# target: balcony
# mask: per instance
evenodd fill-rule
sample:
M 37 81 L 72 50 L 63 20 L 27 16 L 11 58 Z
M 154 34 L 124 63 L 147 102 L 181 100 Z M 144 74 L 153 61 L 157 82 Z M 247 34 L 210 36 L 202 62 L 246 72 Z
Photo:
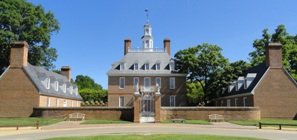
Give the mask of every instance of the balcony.
M 167 51 L 163 48 L 130 48 L 129 47 L 128 52 L 165 52 Z

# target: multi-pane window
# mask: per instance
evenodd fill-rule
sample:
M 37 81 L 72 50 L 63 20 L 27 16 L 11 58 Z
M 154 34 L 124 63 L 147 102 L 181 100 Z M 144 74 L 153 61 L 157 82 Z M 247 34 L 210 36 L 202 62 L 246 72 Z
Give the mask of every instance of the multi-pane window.
M 150 77 L 145 77 L 144 80 L 144 86 L 145 88 L 149 88 L 151 85 L 151 81 Z
M 170 77 L 170 81 L 169 86 L 170 84 L 170 89 L 175 89 L 175 77 Z
M 149 70 L 149 63 L 145 63 L 144 66 L 144 70 Z
M 160 66 L 161 68 L 160 63 L 156 63 L 155 68 L 156 70 L 160 70 Z
M 237 106 L 238 100 L 238 98 L 235 98 L 234 101 L 234 106 Z
M 139 90 L 135 88 L 139 88 L 139 77 L 134 77 L 133 80 L 133 86 L 135 90 Z
M 47 107 L 50 107 L 51 101 L 49 96 L 47 99 Z
M 231 100 L 229 98 L 227 101 L 227 105 L 228 107 L 231 106 Z
M 175 101 L 176 97 L 175 95 L 171 95 L 170 98 L 170 106 L 175 106 L 176 104 L 176 99 Z
M 66 84 L 63 84 L 63 92 L 66 93 Z
M 47 83 L 46 88 L 49 89 L 50 89 L 50 78 L 47 78 L 47 82 L 46 85 Z
M 119 107 L 124 107 L 124 96 L 120 96 L 119 99 Z
M 171 71 L 174 71 L 175 69 L 175 67 L 174 62 L 170 62 L 169 66 Z
M 122 70 L 120 71 L 125 70 L 125 66 L 126 64 L 125 63 L 121 63 L 120 66 L 120 70 Z
M 223 106 L 223 102 L 224 103 L 222 99 L 221 101 L 221 106 Z
M 247 106 L 247 97 L 243 97 L 243 106 Z
M 138 63 L 134 63 L 134 70 L 137 71 L 138 69 Z
M 156 77 L 155 81 L 156 83 L 156 87 L 161 87 L 161 77 Z
M 55 81 L 55 90 L 58 91 L 59 87 L 59 82 L 57 81 Z
M 67 100 L 64 100 L 63 103 L 63 107 L 67 107 Z
M 125 88 L 125 77 L 120 77 L 119 82 L 119 88 L 121 88 L 121 89 Z

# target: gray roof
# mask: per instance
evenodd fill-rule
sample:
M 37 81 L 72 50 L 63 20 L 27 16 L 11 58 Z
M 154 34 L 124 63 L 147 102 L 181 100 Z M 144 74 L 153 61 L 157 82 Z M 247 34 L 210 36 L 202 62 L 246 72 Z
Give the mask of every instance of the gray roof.
M 170 70 L 170 63 L 173 62 L 168 53 L 164 52 L 157 52 L 151 51 L 153 52 L 130 52 L 125 55 L 121 60 L 112 64 L 112 68 L 107 72 L 108 76 L 186 76 L 186 74 L 181 74 L 173 72 L 175 71 Z M 145 64 L 148 63 L 149 65 L 149 70 L 144 70 L 144 64 Z M 120 64 L 121 64 L 123 63 L 125 64 L 125 68 L 124 70 L 120 70 Z M 160 63 L 160 70 L 156 70 L 155 66 L 156 66 L 157 63 Z M 138 62 L 138 70 L 134 70 L 134 64 Z
M 28 66 L 24 66 L 24 69 L 27 74 L 30 78 L 38 90 L 39 92 L 39 94 L 49 96 L 60 97 L 69 99 L 82 100 L 82 97 L 79 95 L 77 86 L 69 82 L 69 81 L 65 76 L 58 74 L 54 72 L 48 71 L 42 67 L 36 66 L 34 66 L 30 64 L 26 65 Z M 48 90 L 47 88 L 47 80 L 50 79 L 50 86 Z M 55 89 L 55 82 L 58 81 L 59 87 L 58 85 L 58 90 Z M 66 87 L 66 91 L 62 88 L 64 88 L 65 85 Z

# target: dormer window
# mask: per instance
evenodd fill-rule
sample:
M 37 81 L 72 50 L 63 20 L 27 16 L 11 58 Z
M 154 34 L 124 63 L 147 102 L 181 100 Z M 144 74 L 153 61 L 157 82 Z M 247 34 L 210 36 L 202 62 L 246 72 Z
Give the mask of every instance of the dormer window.
M 144 70 L 149 70 L 149 63 L 145 63 L 147 64 L 144 64 Z
M 66 84 L 63 84 L 63 92 L 66 93 Z
M 47 78 L 46 81 L 47 81 L 46 84 L 46 88 L 49 89 L 50 89 L 50 78 Z
M 70 86 L 70 94 L 73 94 L 73 88 L 74 87 Z
M 134 70 L 137 71 L 138 69 L 138 63 L 134 63 Z
M 174 62 L 170 62 L 169 66 L 171 71 L 174 71 L 175 69 L 175 67 Z
M 122 70 L 120 71 L 125 70 L 125 63 L 121 63 L 120 66 L 120 70 Z
M 59 86 L 59 82 L 57 81 L 55 81 L 55 90 L 58 91 Z
M 160 70 L 160 66 L 161 68 L 160 63 L 156 63 L 155 68 L 157 69 L 155 70 Z

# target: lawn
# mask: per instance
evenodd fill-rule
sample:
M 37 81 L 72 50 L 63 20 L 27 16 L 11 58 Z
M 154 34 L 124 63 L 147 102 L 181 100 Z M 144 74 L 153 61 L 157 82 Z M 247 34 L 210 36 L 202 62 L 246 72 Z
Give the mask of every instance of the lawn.
M 272 123 L 287 124 L 296 124 L 297 126 L 297 120 L 281 119 L 272 119 L 266 118 L 264 119 L 259 120 L 261 121 L 251 120 L 242 120 L 234 121 L 230 121 L 228 122 L 240 125 L 256 126 L 258 126 L 259 122 L 264 123 Z
M 197 124 L 206 125 L 210 125 L 211 123 L 205 120 L 185 120 L 184 123 L 187 124 Z M 161 121 L 161 123 L 172 123 L 172 120 L 164 120 L 166 121 Z
M 163 134 L 159 135 L 109 135 L 97 136 L 79 137 L 67 137 L 57 138 L 47 139 L 50 140 L 260 140 L 262 139 L 244 137 L 240 137 L 224 136 L 205 135 L 188 135 L 166 134 Z
M 36 122 L 39 121 L 39 124 L 40 126 L 45 125 L 53 124 L 64 120 L 60 119 L 55 119 L 41 118 L 31 117 L 29 118 L 0 118 L 0 127 L 7 127 L 24 126 L 36 126 Z
M 122 123 L 120 124 L 125 123 L 133 123 L 129 121 L 117 120 L 97 120 L 93 119 L 95 120 L 86 120 L 81 123 L 82 124 L 117 124 Z

